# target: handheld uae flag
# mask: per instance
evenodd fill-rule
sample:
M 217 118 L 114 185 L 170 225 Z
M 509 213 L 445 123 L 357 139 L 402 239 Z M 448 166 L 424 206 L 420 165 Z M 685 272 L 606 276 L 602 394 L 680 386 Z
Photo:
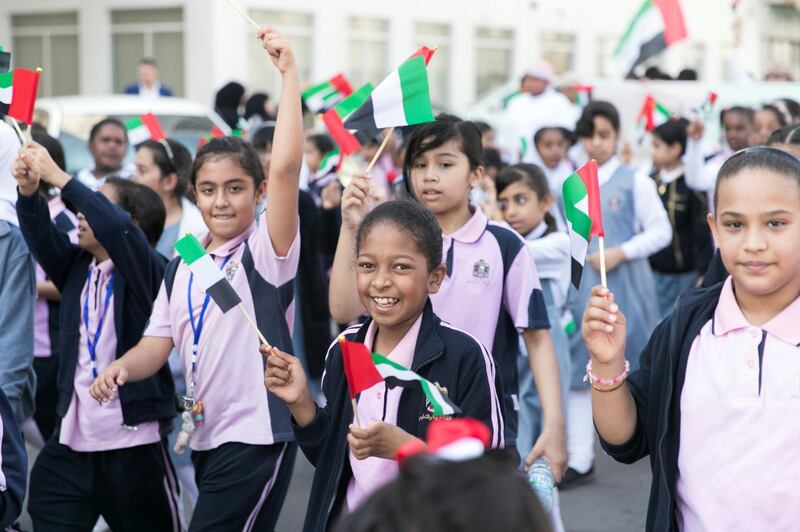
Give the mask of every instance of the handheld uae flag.
M 420 49 L 385 78 L 372 92 L 368 99 L 344 121 L 344 128 L 359 130 L 404 126 L 434 121 L 434 117 L 431 104 L 426 64 L 426 59 L 430 59 L 430 53 Z
M 11 54 L 2 50 L 4 49 L 0 45 L 0 73 L 8 72 L 10 68 Z
M 646 98 L 639 116 L 639 126 L 648 132 L 652 132 L 657 127 L 667 122 L 671 119 L 671 114 L 664 105 L 655 100 L 656 99 L 649 95 Z
M 434 417 L 459 415 L 461 411 L 459 407 L 453 403 L 443 391 L 433 383 L 407 368 L 388 359 L 378 354 L 373 353 L 371 357 L 378 371 L 385 382 L 388 388 L 400 387 L 409 388 L 417 387 L 421 389 L 426 398 L 429 409 Z
M 15 119 L 31 125 L 32 121 L 40 74 L 40 70 L 33 71 L 25 69 L 16 69 L 12 71 L 0 73 L 0 104 L 7 107 L 5 114 Z
M 159 141 L 166 138 L 163 130 L 156 116 L 151 113 L 147 113 L 140 116 L 130 118 L 125 121 L 128 137 L 130 145 L 135 146 L 149 140 Z
M 323 188 L 336 178 L 335 174 L 341 162 L 342 157 L 339 149 L 334 149 L 323 156 L 318 170 L 309 179 L 309 184 L 314 184 L 316 187 Z
M 708 95 L 705 101 L 701 104 L 700 109 L 704 121 L 708 122 L 712 117 L 714 110 L 715 105 L 718 97 L 717 93 L 712 91 Z
M 597 172 L 597 163 L 591 159 L 587 164 L 580 168 L 565 180 L 562 190 L 566 219 L 570 237 L 572 262 L 571 275 L 572 284 L 577 288 L 579 287 L 589 243 L 592 236 L 604 237 L 600 197 L 600 190 Z
M 371 83 L 366 83 L 356 91 L 329 110 L 324 113 L 322 118 L 329 132 L 339 147 L 343 156 L 348 156 L 357 152 L 360 148 L 361 144 L 355 136 L 345 128 L 343 122 L 348 116 L 365 102 L 374 88 Z
M 685 38 L 687 33 L 679 0 L 644 0 L 614 51 L 614 59 L 621 71 L 626 74 L 631 73 L 636 66 L 659 53 L 674 43 Z
M 177 241 L 174 247 L 184 262 L 189 266 L 190 270 L 196 281 L 224 313 L 236 306 L 241 302 L 239 295 L 228 281 L 223 273 L 193 234 L 189 233 Z
M 302 98 L 309 110 L 313 113 L 319 113 L 330 108 L 353 92 L 352 88 L 347 80 L 341 73 L 328 80 L 308 88 L 302 94 Z
M 348 341 L 341 335 L 339 339 L 345 376 L 347 381 L 350 398 L 353 399 L 363 391 L 382 381 L 383 379 L 372 360 L 370 350 L 366 345 L 361 343 Z
M 574 103 L 582 108 L 586 106 L 592 99 L 593 86 L 588 85 L 584 85 L 578 84 L 573 87 L 574 93 L 573 99 Z

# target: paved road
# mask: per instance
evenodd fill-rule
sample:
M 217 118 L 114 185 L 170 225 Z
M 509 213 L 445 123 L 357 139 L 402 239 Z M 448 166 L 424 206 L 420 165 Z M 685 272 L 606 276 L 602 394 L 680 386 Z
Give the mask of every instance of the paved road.
M 602 453 L 598 447 L 598 456 L 596 464 L 596 481 L 561 493 L 561 505 L 563 521 L 568 532 L 636 532 L 644 529 L 645 518 L 650 484 L 649 462 L 645 460 L 629 466 L 618 464 Z M 277 532 L 293 532 L 301 530 L 313 473 L 313 469 L 302 454 L 298 453 L 295 472 L 277 528 Z
M 631 466 L 618 465 L 598 450 L 595 482 L 561 493 L 561 505 L 563 521 L 568 532 L 637 532 L 643 530 L 650 483 L 649 461 L 644 460 Z M 280 532 L 294 532 L 301 531 L 314 470 L 302 454 L 298 452 L 293 479 L 276 530 Z M 32 530 L 27 513 L 19 520 L 25 530 Z M 32 461 L 36 452 L 32 452 Z

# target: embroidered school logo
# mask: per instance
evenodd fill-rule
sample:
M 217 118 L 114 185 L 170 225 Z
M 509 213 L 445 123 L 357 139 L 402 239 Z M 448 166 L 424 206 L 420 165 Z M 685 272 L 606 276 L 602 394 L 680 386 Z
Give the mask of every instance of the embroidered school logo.
M 488 279 L 490 271 L 490 267 L 488 263 L 482 259 L 479 259 L 473 266 L 473 277 L 477 280 L 483 280 Z
M 237 271 L 239 267 L 239 263 L 231 261 L 225 266 L 225 275 L 228 282 L 231 282 Z
M 608 205 L 609 211 L 615 213 L 619 213 L 621 208 L 621 202 L 620 198 L 616 197 L 611 197 L 608 201 Z
M 425 407 L 426 413 L 419 417 L 419 421 L 438 419 L 450 419 L 453 417 L 449 415 L 439 416 L 438 417 L 433 415 L 434 410 L 432 405 L 426 397 L 426 402 Z M 448 391 L 446 387 L 441 385 L 437 382 L 433 383 L 436 387 L 444 396 L 448 396 Z

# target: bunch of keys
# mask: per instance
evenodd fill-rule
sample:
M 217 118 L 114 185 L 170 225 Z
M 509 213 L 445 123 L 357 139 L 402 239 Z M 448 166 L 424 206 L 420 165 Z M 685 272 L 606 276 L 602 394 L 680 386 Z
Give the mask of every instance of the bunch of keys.
M 182 424 L 181 429 L 176 439 L 174 450 L 177 454 L 183 454 L 196 427 L 204 425 L 203 405 L 202 401 L 193 399 L 192 397 L 184 396 L 184 410 L 181 415 Z

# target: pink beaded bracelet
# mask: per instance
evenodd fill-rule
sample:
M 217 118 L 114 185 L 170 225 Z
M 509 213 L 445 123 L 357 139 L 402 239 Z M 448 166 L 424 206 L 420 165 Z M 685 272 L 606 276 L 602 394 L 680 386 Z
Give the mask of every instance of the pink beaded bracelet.
M 592 362 L 590 359 L 586 366 L 586 374 L 583 379 L 584 382 L 589 382 L 592 386 L 594 388 L 600 391 L 606 391 L 596 387 L 600 386 L 614 386 L 621 385 L 623 381 L 625 381 L 630 371 L 630 362 L 626 359 L 624 370 L 619 374 L 611 378 L 601 377 L 594 375 L 592 368 Z M 611 391 L 617 388 L 612 388 L 612 390 L 606 390 Z

